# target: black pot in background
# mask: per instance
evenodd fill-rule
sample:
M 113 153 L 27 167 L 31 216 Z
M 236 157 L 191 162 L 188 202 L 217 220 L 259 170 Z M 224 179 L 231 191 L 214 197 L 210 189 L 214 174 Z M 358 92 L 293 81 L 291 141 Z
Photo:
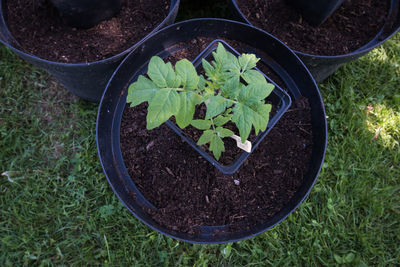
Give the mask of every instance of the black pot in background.
M 218 19 L 194 19 L 172 25 L 158 32 L 143 42 L 134 50 L 124 60 L 113 75 L 103 95 L 99 108 L 97 120 L 97 147 L 102 167 L 107 179 L 115 193 L 122 202 L 134 215 L 151 228 L 176 239 L 194 243 L 221 243 L 237 241 L 255 236 L 273 227 L 287 217 L 307 196 L 316 180 L 321 168 L 325 154 L 327 137 L 327 129 L 324 105 L 316 83 L 307 69 L 299 59 L 286 45 L 267 33 L 250 25 L 228 20 Z M 178 50 L 176 44 L 188 41 L 197 37 L 209 37 L 215 39 L 226 39 L 243 43 L 245 52 L 254 53 L 279 76 L 288 89 L 292 99 L 302 96 L 308 98 L 311 108 L 313 139 L 313 146 L 310 166 L 299 189 L 284 208 L 267 221 L 241 232 L 220 231 L 227 230 L 228 226 L 199 226 L 199 233 L 193 234 L 178 232 L 167 228 L 154 221 L 145 210 L 156 208 L 145 199 L 133 182 L 124 164 L 120 144 L 120 130 L 122 115 L 126 104 L 127 88 L 141 74 L 145 73 L 148 62 L 152 56 L 157 55 L 164 58 Z
M 300 10 L 302 14 L 304 19 L 305 19 L 312 25 L 317 26 L 321 24 L 332 15 L 332 14 L 345 0 L 323 0 L 325 1 L 317 0 L 287 0 L 290 4 L 294 6 Z
M 317 82 L 321 82 L 336 71 L 341 65 L 352 60 L 354 60 L 364 55 L 394 35 L 400 28 L 400 0 L 389 0 L 391 3 L 390 9 L 387 21 L 381 30 L 374 39 L 362 47 L 350 53 L 336 56 L 329 56 L 309 54 L 297 51 L 295 52 L 302 60 L 308 68 Z M 233 15 L 239 20 L 252 25 L 248 19 L 244 15 L 239 8 L 237 4 L 237 0 L 229 0 L 230 5 Z
M 60 14 L 65 20 L 69 25 L 79 28 L 88 28 L 92 27 L 96 25 L 100 22 L 104 20 L 108 19 L 112 17 L 120 10 L 121 6 L 121 0 L 49 0 L 58 10 Z
M 125 56 L 149 36 L 161 28 L 165 26 L 173 23 L 177 14 L 180 0 L 171 0 L 170 8 L 168 16 L 150 33 L 140 41 L 133 45 L 128 49 L 118 54 L 103 60 L 87 63 L 77 63 L 73 64 L 56 62 L 43 59 L 27 53 L 18 48 L 18 44 L 14 39 L 10 33 L 5 22 L 7 14 L 5 8 L 6 0 L 0 0 L 0 42 L 10 49 L 23 59 L 49 72 L 58 82 L 72 93 L 86 100 L 95 102 L 99 102 L 108 81 L 115 70 Z

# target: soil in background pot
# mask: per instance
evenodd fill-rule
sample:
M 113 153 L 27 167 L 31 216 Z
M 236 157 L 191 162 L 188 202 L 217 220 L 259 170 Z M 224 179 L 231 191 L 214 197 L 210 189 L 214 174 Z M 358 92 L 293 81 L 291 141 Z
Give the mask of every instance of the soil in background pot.
M 195 232 L 198 226 L 206 226 L 229 225 L 230 231 L 240 231 L 266 221 L 284 207 L 302 184 L 303 175 L 307 172 L 312 152 L 311 110 L 306 98 L 297 100 L 279 121 L 256 150 L 234 175 L 224 175 L 204 159 L 165 124 L 151 131 L 146 130 L 146 103 L 131 109 L 127 106 L 124 112 L 121 125 L 121 148 L 126 167 L 135 184 L 147 200 L 159 209 L 156 211 L 149 211 L 154 219 L 168 228 L 184 232 Z M 205 47 L 210 42 L 202 38 L 198 38 L 187 43 L 188 47 L 172 55 L 177 60 L 184 58 L 193 60 Z M 237 45 L 230 43 L 236 49 L 241 52 Z M 264 71 L 262 66 L 258 67 Z
M 109 20 L 102 22 L 96 26 L 89 29 L 78 29 L 68 26 L 58 14 L 56 9 L 46 0 L 7 0 L 7 23 L 10 31 L 14 37 L 19 43 L 21 49 L 40 58 L 65 63 L 78 63 L 98 61 L 112 56 L 122 52 L 130 47 L 149 33 L 167 17 L 170 7 L 170 0 L 123 0 L 123 4 L 120 12 L 116 16 Z
M 386 20 L 390 4 L 388 0 L 346 0 L 333 15 L 321 25 L 317 27 L 312 26 L 302 19 L 301 14 L 284 0 L 236 0 L 239 7 L 242 12 L 251 23 L 257 27 L 261 28 L 274 35 L 285 43 L 291 48 L 298 51 L 311 54 L 329 56 L 345 54 L 356 50 L 366 44 L 374 38 L 382 28 Z

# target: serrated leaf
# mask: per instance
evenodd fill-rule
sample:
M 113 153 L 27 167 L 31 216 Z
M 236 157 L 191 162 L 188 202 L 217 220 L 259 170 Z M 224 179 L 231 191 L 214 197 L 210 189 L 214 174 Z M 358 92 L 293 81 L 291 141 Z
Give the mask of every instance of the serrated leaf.
M 192 63 L 188 60 L 187 59 L 183 59 L 179 61 L 178 61 L 175 66 L 176 73 L 180 78 L 180 82 L 185 90 L 194 90 L 196 89 L 199 82 L 200 78 L 197 74 L 197 72 L 195 68 Z
M 141 75 L 140 75 L 137 81 L 133 83 L 129 86 L 127 98 L 126 102 L 130 103 L 130 106 L 133 107 L 142 103 L 146 101 L 150 101 L 154 95 L 159 89 L 152 81 Z
M 163 88 L 165 89 L 161 89 L 154 94 L 154 96 L 149 103 L 148 111 L 147 116 L 147 129 L 152 129 L 157 127 L 174 115 L 177 114 L 180 108 L 180 98 L 178 93 L 174 90 Z
M 261 80 L 265 80 L 265 78 L 263 74 L 256 70 L 252 69 L 253 70 L 248 70 L 245 72 L 241 74 L 241 76 L 248 84 L 260 81 Z
M 232 120 L 235 124 L 239 131 L 240 136 L 242 141 L 243 144 L 247 139 L 251 131 L 252 126 L 252 122 L 250 118 L 248 117 L 249 115 L 248 109 L 249 108 L 244 105 L 239 103 L 238 105 L 237 103 L 233 109 L 233 113 Z
M 241 87 L 240 90 L 238 98 L 240 102 L 243 102 L 249 99 L 258 100 L 263 100 L 268 96 L 269 96 L 273 89 L 274 89 L 274 85 L 267 83 L 265 79 L 262 81 L 257 81 L 259 82 L 249 84 L 246 86 Z
M 227 57 L 227 52 L 223 45 L 219 41 L 216 51 L 217 52 L 213 52 L 213 56 L 217 64 L 224 65 L 225 62 Z
M 211 79 L 211 77 L 214 77 L 215 71 L 214 67 L 207 61 L 203 58 L 202 61 L 202 65 L 205 72 L 208 78 Z
M 215 134 L 214 133 L 212 130 L 208 130 L 204 131 L 202 135 L 199 139 L 197 143 L 199 146 L 209 143 Z
M 222 72 L 222 73 L 228 71 L 235 74 L 240 75 L 240 65 L 236 56 L 231 53 L 227 51 L 222 43 L 218 43 L 218 46 L 216 52 L 213 52 L 213 56 L 215 60 L 215 62 L 214 66 Z
M 271 105 L 269 104 L 265 104 L 261 102 L 256 102 L 258 103 L 252 103 L 249 107 L 249 108 L 252 112 L 251 120 L 253 124 L 255 131 L 256 135 L 257 134 L 261 131 L 265 131 L 268 124 L 269 118 L 269 114 L 271 110 Z
M 256 65 L 259 60 L 254 54 L 242 54 L 238 59 L 240 67 L 241 67 L 242 71 L 243 72 L 244 72 L 253 68 L 257 66 Z
M 207 82 L 203 75 L 200 75 L 199 80 L 197 87 L 197 88 L 199 91 L 203 91 L 205 89 Z
M 221 138 L 229 137 L 234 135 L 234 132 L 228 129 L 222 127 L 218 127 L 217 126 L 216 131 Z
M 227 123 L 227 122 L 231 120 L 232 116 L 232 115 L 221 115 L 217 116 L 214 120 L 213 118 L 213 121 L 216 126 L 222 126 Z
M 218 135 L 214 134 L 211 139 L 209 149 L 213 152 L 214 156 L 218 161 L 220 157 L 222 152 L 226 151 L 225 150 L 224 142 L 222 140 Z
M 269 119 L 269 113 L 271 109 L 271 105 L 260 102 L 249 102 L 245 103 L 237 103 L 233 109 L 234 114 L 233 115 L 232 120 L 236 125 L 239 130 L 240 136 L 243 144 L 247 139 L 250 133 L 252 125 L 254 126 L 257 135 L 259 131 L 263 131 L 266 129 Z
M 201 98 L 200 96 L 193 92 L 181 92 L 180 94 L 179 92 L 180 102 L 180 107 L 179 111 L 175 114 L 176 121 L 179 127 L 182 129 L 189 125 L 191 122 L 193 118 L 195 111 L 195 107 L 198 103 Z
M 218 115 L 225 111 L 225 109 L 231 106 L 232 104 L 232 102 L 230 102 L 225 98 L 221 96 L 217 95 L 218 96 L 211 96 L 211 97 L 207 99 L 206 103 L 207 107 L 207 110 L 205 119 L 209 119 Z
M 240 80 L 240 76 L 238 75 L 234 76 L 229 77 L 231 78 L 227 78 L 225 82 L 222 86 L 222 94 L 226 97 L 233 99 L 235 99 L 238 97 L 242 83 L 241 85 Z
M 240 74 L 240 65 L 238 61 L 238 58 L 233 54 L 229 52 L 226 52 L 226 56 L 225 69 L 232 73 L 236 74 Z
M 150 61 L 148 67 L 148 71 L 147 73 L 150 78 L 158 87 L 162 88 L 169 87 L 178 87 L 179 85 L 177 86 L 177 81 L 176 76 L 171 63 L 170 62 L 166 63 L 159 57 L 157 56 L 153 56 Z
M 193 120 L 191 123 L 192 126 L 200 130 L 206 130 L 210 129 L 211 125 L 212 125 L 211 121 L 207 120 Z

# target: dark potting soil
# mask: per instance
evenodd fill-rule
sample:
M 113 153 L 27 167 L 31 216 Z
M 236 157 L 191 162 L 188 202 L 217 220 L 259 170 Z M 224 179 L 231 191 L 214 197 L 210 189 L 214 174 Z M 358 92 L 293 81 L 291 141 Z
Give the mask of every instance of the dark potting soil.
M 346 0 L 338 10 L 324 23 L 317 27 L 312 26 L 305 21 L 297 10 L 291 6 L 284 0 L 237 0 L 238 5 L 243 13 L 252 24 L 276 36 L 294 50 L 311 54 L 330 56 L 344 54 L 354 51 L 366 44 L 373 39 L 382 28 L 386 20 L 390 4 L 388 0 Z
M 170 1 L 166 0 L 123 0 L 122 10 L 113 18 L 102 22 L 94 27 L 87 29 L 77 29 L 66 25 L 53 6 L 46 0 L 7 0 L 7 22 L 10 31 L 23 50 L 38 57 L 49 60 L 67 63 L 78 63 L 98 61 L 112 56 L 122 52 L 132 46 L 150 32 L 168 16 Z
M 126 107 L 124 111 L 121 126 L 121 147 L 125 165 L 135 184 L 147 200 L 155 206 L 157 210 L 148 210 L 154 219 L 168 228 L 184 232 L 196 232 L 199 226 L 229 225 L 229 231 L 239 231 L 266 221 L 283 208 L 301 185 L 310 163 L 312 147 L 311 111 L 307 99 L 303 98 L 294 103 L 255 151 L 234 175 L 224 175 L 204 159 L 165 124 L 151 131 L 146 130 L 146 104 L 142 104 L 134 108 Z M 175 61 L 185 57 L 191 60 L 209 43 L 203 39 L 195 39 L 184 49 L 174 54 Z

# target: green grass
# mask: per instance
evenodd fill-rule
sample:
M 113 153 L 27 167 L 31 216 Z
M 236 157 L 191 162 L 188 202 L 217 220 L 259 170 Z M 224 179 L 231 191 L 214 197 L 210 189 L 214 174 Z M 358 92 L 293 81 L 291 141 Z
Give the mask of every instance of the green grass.
M 126 265 L 229 266 L 253 265 L 298 266 L 319 266 L 345 264 L 352 266 L 394 266 L 400 263 L 400 33 L 393 38 L 361 59 L 344 66 L 320 86 L 325 101 L 328 119 L 329 138 L 325 164 L 319 179 L 308 198 L 290 217 L 273 229 L 252 239 L 232 244 L 207 246 L 186 244 L 161 235 L 143 225 L 120 204 L 103 175 L 97 156 L 95 141 L 95 126 L 97 105 L 80 100 L 64 90 L 46 73 L 20 60 L 4 47 L 0 47 L 0 174 L 0 232 L 0 266 L 42 265 L 103 265 L 122 266 Z

